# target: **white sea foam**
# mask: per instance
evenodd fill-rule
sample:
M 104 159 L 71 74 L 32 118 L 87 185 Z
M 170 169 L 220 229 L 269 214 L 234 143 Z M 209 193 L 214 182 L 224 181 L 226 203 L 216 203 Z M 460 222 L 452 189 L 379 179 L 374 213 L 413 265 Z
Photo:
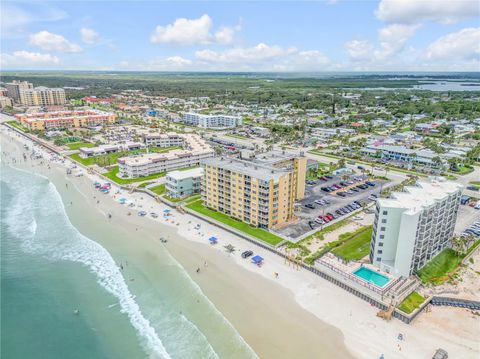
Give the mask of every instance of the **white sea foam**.
M 122 312 L 127 314 L 142 341 L 147 352 L 151 353 L 151 357 L 170 358 L 163 344 L 152 325 L 142 314 L 138 305 L 131 294 L 118 267 L 108 252 L 96 242 L 82 235 L 69 221 L 60 196 L 52 183 L 48 184 L 47 190 L 39 191 L 25 191 L 31 184 L 16 182 L 15 186 L 25 186 L 21 191 L 17 188 L 18 199 L 10 212 L 9 224 L 18 226 L 14 230 L 20 230 L 18 216 L 23 215 L 24 221 L 29 221 L 28 234 L 23 237 L 23 243 L 27 250 L 42 254 L 51 259 L 75 261 L 86 265 L 97 277 L 98 283 L 108 291 L 118 298 Z M 201 345 L 202 358 L 218 358 L 217 354 L 205 336 L 195 324 L 182 315 L 179 323 L 177 315 L 167 315 L 160 313 L 160 319 L 149 315 L 156 324 L 157 320 L 169 324 L 166 328 L 176 327 L 175 333 L 169 333 L 178 339 L 169 351 L 180 357 L 189 357 L 188 353 L 190 344 L 194 341 Z M 172 262 L 179 268 L 179 272 L 194 290 L 194 295 L 202 297 L 214 317 L 219 318 L 222 324 L 229 328 L 232 333 L 231 342 L 233 346 L 248 352 L 250 358 L 258 358 L 253 350 L 238 333 L 231 324 L 207 297 L 175 258 L 170 255 Z M 42 221 L 42 226 L 46 222 L 51 224 L 50 228 L 43 228 L 42 231 L 47 231 L 50 236 L 63 239 L 47 243 L 34 241 L 37 228 L 33 212 L 57 217 L 57 221 Z M 43 201 L 31 197 L 32 192 L 41 193 L 42 197 L 50 199 Z M 59 228 L 69 228 L 69 233 L 57 233 Z
M 82 263 L 96 276 L 99 284 L 118 299 L 122 312 L 128 316 L 132 325 L 136 330 L 146 351 L 151 358 L 169 359 L 170 357 L 158 335 L 148 320 L 143 316 L 114 260 L 102 246 L 79 233 L 68 219 L 59 194 L 50 182 L 47 187 L 43 182 L 43 191 L 39 191 L 38 182 L 15 176 L 5 176 L 6 182 L 16 193 L 14 201 L 6 215 L 5 221 L 11 231 L 21 242 L 23 249 L 28 252 L 42 255 L 47 258 L 55 260 L 67 260 Z M 35 215 L 49 217 L 51 221 L 42 221 L 42 226 L 38 228 Z M 41 242 L 37 237 L 42 238 Z

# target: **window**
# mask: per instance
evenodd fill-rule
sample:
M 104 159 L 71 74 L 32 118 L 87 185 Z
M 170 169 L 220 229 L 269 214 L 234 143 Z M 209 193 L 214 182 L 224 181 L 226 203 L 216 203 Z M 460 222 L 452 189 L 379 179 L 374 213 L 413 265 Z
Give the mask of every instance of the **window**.
M 385 236 L 382 234 L 378 237 L 381 239 L 384 239 Z
M 385 231 L 386 229 L 386 227 L 382 227 L 381 226 L 380 231 Z
M 383 242 L 379 242 L 378 246 L 379 244 L 379 247 L 383 247 Z
M 384 252 L 382 250 L 378 250 L 377 252 L 378 254 L 382 254 Z
M 383 211 L 382 213 L 383 215 L 387 215 L 388 213 L 388 211 Z
M 381 257 L 377 257 L 376 260 L 378 262 L 380 262 L 381 261 Z
M 381 222 L 381 223 L 385 223 L 388 221 L 386 219 L 382 219 Z

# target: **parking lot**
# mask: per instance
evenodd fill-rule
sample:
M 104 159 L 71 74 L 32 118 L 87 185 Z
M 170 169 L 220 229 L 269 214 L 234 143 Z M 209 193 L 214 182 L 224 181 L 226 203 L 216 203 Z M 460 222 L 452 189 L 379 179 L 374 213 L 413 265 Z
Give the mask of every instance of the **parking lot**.
M 305 198 L 297 203 L 296 215 L 298 219 L 297 223 L 289 225 L 276 231 L 292 238 L 297 238 L 314 229 L 320 229 L 326 224 L 346 217 L 351 213 L 361 208 L 359 205 L 367 203 L 373 202 L 384 187 L 391 184 L 384 180 L 372 180 L 370 185 L 365 183 L 368 178 L 353 174 L 347 180 L 342 176 L 334 176 L 325 180 L 317 180 L 315 183 L 307 181 L 305 193 Z M 352 191 L 343 197 L 337 194 L 339 192 L 344 192 L 348 190 Z M 328 192 L 324 189 L 328 187 L 335 190 Z M 355 187 L 361 184 L 364 184 L 364 189 Z M 334 188 L 335 185 L 342 188 Z M 317 218 L 321 215 L 322 219 Z
M 480 210 L 472 208 L 468 205 L 460 205 L 457 216 L 457 220 L 454 233 L 458 235 L 462 233 L 467 227 L 476 221 L 480 220 Z

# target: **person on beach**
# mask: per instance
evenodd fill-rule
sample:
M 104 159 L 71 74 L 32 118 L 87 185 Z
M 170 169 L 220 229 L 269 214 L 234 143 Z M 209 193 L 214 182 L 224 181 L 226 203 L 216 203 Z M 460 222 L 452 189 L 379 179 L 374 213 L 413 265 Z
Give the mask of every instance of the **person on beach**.
M 200 268 L 197 268 L 196 272 L 199 273 L 200 272 Z
M 204 262 L 204 263 L 205 268 L 206 267 L 208 266 L 207 261 Z

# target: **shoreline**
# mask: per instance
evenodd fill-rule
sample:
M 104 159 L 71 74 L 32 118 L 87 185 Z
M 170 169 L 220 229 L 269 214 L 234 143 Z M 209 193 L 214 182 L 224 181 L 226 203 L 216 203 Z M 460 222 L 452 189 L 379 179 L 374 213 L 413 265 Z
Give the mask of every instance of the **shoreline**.
M 130 268 L 134 266 L 154 285 L 155 271 L 160 270 L 162 254 L 158 252 L 166 248 L 200 287 L 203 292 L 228 320 L 260 358 L 288 358 L 295 357 L 308 358 L 316 356 L 325 357 L 352 358 L 345 348 L 342 335 L 340 331 L 315 317 L 297 305 L 291 292 L 247 271 L 231 265 L 231 257 L 226 256 L 221 246 L 216 254 L 206 246 L 192 242 L 177 233 L 178 227 L 154 222 L 136 215 L 127 216 L 128 209 L 118 204 L 109 196 L 105 196 L 93 189 L 92 181 L 86 177 L 65 176 L 62 168 L 52 165 L 51 171 L 37 165 L 33 168 L 27 163 L 28 170 L 48 177 L 62 197 L 67 213 L 73 225 L 84 235 L 98 242 L 107 249 L 117 262 L 127 258 Z M 109 227 L 113 226 L 129 234 L 125 240 L 107 238 L 87 224 L 93 218 L 106 223 L 102 231 L 109 232 Z M 96 207 L 97 211 L 82 214 L 87 218 L 80 217 L 81 213 L 75 213 L 79 205 L 85 208 Z M 127 283 L 134 294 L 140 298 L 141 294 L 136 281 Z M 194 270 L 208 261 L 208 268 L 203 268 L 199 276 Z M 170 238 L 165 246 L 158 239 L 160 235 Z M 101 202 L 97 205 L 90 195 L 94 193 Z M 107 220 L 107 213 L 112 213 L 112 220 Z M 324 338 L 319 338 L 316 332 L 323 334 Z M 74 186 L 77 194 L 72 196 Z M 67 189 L 63 183 L 69 183 Z M 68 205 L 72 199 L 74 205 Z M 86 201 L 85 206 L 79 201 Z M 279 305 L 272 305 L 277 300 Z M 136 242 L 132 243 L 133 236 Z
M 229 291 L 237 290 L 241 294 L 250 285 L 254 286 L 261 282 L 260 291 L 263 287 L 273 291 L 282 290 L 280 303 L 282 308 L 278 317 L 284 315 L 287 322 L 295 315 L 291 312 L 301 309 L 305 332 L 311 332 L 315 323 L 307 322 L 313 317 L 325 326 L 320 336 L 326 335 L 323 331 L 340 331 L 339 335 L 348 349 L 355 357 L 366 358 L 378 357 L 382 353 L 389 358 L 430 357 L 438 347 L 444 348 L 451 354 L 464 358 L 476 358 L 479 350 L 475 335 L 478 335 L 478 319 L 471 317 L 468 312 L 449 308 L 434 308 L 432 313 L 424 314 L 415 320 L 410 326 L 396 320 L 385 322 L 375 316 L 377 310 L 366 303 L 332 284 L 305 271 L 298 271 L 286 266 L 282 259 L 259 248 L 251 248 L 258 254 L 265 258 L 265 266 L 259 268 L 240 258 L 238 253 L 228 258 L 222 248 L 226 243 L 234 244 L 239 252 L 253 246 L 229 233 L 214 226 L 202 223 L 201 227 L 204 237 L 194 232 L 193 226 L 201 221 L 189 215 L 182 215 L 174 211 L 174 221 L 182 223 L 179 227 L 165 221 L 126 216 L 127 209 L 116 203 L 111 196 L 107 196 L 110 201 L 102 200 L 101 210 L 118 212 L 118 217 L 122 217 L 121 226 L 142 224 L 142 228 L 158 229 L 158 222 L 163 222 L 160 228 L 173 230 L 166 249 L 178 257 L 190 275 L 221 310 L 260 357 L 272 357 L 262 351 L 271 348 L 273 343 L 264 344 L 264 349 L 257 349 L 264 338 L 258 338 L 259 332 L 248 334 L 248 325 L 243 329 L 244 315 L 236 314 L 248 301 L 240 301 L 236 308 L 234 301 L 226 301 L 223 294 L 216 291 L 224 275 L 235 280 L 231 283 L 223 283 Z M 207 276 L 195 276 L 193 263 L 208 257 L 209 271 L 215 268 L 215 273 L 223 273 L 213 280 L 207 281 Z M 147 206 L 162 209 L 167 207 L 137 193 L 121 195 Z M 72 182 L 86 182 L 78 185 L 87 191 L 93 180 L 86 176 L 77 178 L 69 176 Z M 262 302 L 260 297 L 266 293 L 257 294 L 257 302 L 253 301 L 252 305 L 261 304 L 265 310 L 272 306 L 271 302 Z M 219 244 L 214 248 L 206 242 L 209 235 L 216 235 L 219 239 Z M 405 334 L 407 341 L 401 343 L 403 351 L 399 351 L 397 336 L 400 332 Z M 465 327 L 460 332 L 450 329 L 459 319 Z M 338 343 L 333 345 L 335 357 L 340 357 L 340 349 Z M 286 338 L 280 342 L 291 341 L 291 333 L 287 333 Z M 273 276 L 273 271 L 281 274 L 277 280 Z M 308 342 L 301 347 L 320 343 Z M 177 235 L 181 236 L 178 241 L 171 239 Z M 141 245 L 149 247 L 146 242 Z M 440 318 L 447 322 L 442 324 Z

